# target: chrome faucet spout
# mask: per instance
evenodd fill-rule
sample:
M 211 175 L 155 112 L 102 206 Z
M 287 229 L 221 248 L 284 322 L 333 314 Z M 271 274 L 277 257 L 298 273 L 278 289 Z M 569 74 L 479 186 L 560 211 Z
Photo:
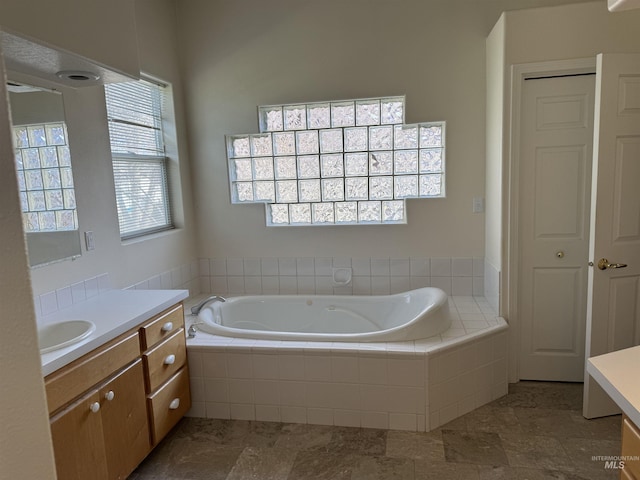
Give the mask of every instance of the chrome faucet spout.
M 191 308 L 191 314 L 196 315 L 208 304 L 216 301 L 221 302 L 225 302 L 226 298 L 223 297 L 218 295 L 213 295 L 215 296 L 210 296 Z

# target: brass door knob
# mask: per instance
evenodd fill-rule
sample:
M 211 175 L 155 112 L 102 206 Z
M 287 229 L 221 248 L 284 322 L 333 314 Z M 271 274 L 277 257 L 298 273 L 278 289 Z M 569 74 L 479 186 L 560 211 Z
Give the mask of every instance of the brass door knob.
M 627 267 L 627 264 L 619 263 L 610 263 L 607 259 L 603 258 L 601 259 L 600 259 L 597 265 L 600 270 L 613 269 L 623 268 Z

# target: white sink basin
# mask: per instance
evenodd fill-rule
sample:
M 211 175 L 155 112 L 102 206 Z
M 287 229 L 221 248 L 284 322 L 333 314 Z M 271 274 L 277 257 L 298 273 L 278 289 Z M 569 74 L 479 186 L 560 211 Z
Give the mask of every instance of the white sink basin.
M 82 320 L 71 320 L 47 325 L 38 329 L 38 336 L 40 353 L 44 353 L 63 348 L 78 342 L 90 335 L 96 328 L 93 322 Z

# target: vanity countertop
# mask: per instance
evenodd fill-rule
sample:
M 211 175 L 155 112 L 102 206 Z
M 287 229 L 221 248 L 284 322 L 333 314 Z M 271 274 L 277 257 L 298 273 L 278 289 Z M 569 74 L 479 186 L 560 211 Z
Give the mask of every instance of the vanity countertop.
M 624 412 L 636 425 L 640 425 L 640 384 L 637 380 L 640 363 L 640 345 L 590 358 L 587 363 L 587 371 Z
M 96 325 L 96 329 L 91 335 L 79 342 L 67 347 L 49 352 L 41 355 L 42 369 L 43 376 L 46 376 L 121 334 L 131 329 L 164 310 L 188 297 L 188 290 L 111 290 L 90 299 L 38 319 L 38 327 L 53 323 L 71 320 L 86 320 L 91 321 Z

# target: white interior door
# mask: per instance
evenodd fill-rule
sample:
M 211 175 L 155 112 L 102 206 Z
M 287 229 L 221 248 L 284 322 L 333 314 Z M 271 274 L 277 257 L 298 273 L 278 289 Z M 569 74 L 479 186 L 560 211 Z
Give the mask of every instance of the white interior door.
M 519 374 L 521 379 L 567 381 L 583 381 L 589 227 L 595 75 L 581 75 L 525 80 L 523 85 L 521 129 L 519 216 L 520 259 L 519 264 L 519 316 L 521 323 Z
M 586 356 L 590 357 L 640 344 L 640 54 L 604 54 L 597 57 L 597 68 L 591 225 L 589 258 L 595 264 L 589 269 L 588 288 Z M 589 375 L 585 373 L 584 416 L 590 418 L 617 413 L 619 410 Z

